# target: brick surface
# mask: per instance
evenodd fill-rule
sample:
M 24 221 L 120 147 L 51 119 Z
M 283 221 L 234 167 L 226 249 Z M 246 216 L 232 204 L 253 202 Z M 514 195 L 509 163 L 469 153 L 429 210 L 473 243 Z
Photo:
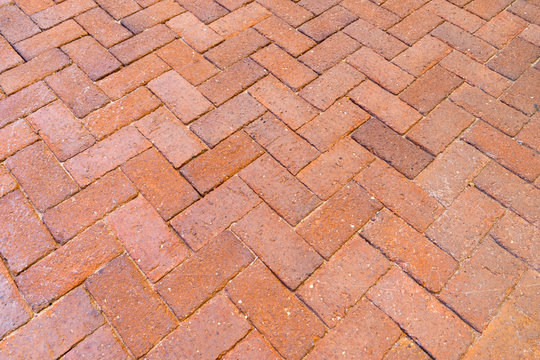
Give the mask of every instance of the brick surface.
M 256 24 L 254 27 L 266 37 L 284 49 L 293 56 L 298 56 L 316 44 L 314 41 L 298 31 L 276 16 L 272 16 Z
M 452 47 L 470 56 L 474 59 L 480 62 L 484 62 L 494 55 L 497 49 L 483 40 L 448 22 L 444 22 L 431 32 L 432 35 L 445 42 Z
M 68 352 L 63 358 L 66 360 L 74 360 L 82 358 L 92 360 L 102 359 L 103 360 L 115 360 L 113 359 L 126 360 L 131 359 L 131 357 L 122 346 L 109 326 L 104 325 L 79 343 Z
M 22 119 L 21 119 L 0 129 L 0 139 L 1 143 L 0 150 L 0 159 L 5 159 L 19 150 L 36 141 L 38 138 L 29 125 Z
M 0 336 L 2 337 L 8 333 L 22 325 L 31 318 L 31 311 L 16 286 L 7 269 L 2 262 L 0 265 L 0 290 L 2 294 L 2 299 L 0 302 L 0 309 L 2 309 L 0 317 Z
M 1 197 L 15 189 L 17 185 L 15 181 L 11 175 L 10 176 L 9 172 L 3 164 L 1 167 L 0 165 L 0 197 Z
M 99 42 L 104 46 L 108 48 L 126 39 L 131 36 L 131 33 L 125 28 L 118 23 L 102 9 L 98 7 L 96 7 L 80 15 L 75 18 L 78 23 Z
M 534 114 L 537 110 L 536 106 L 540 95 L 538 89 L 533 85 L 540 81 L 540 71 L 533 68 L 531 68 L 524 73 L 505 93 L 502 97 L 502 101 L 519 110 L 530 116 Z
M 268 40 L 253 29 L 250 28 L 230 38 L 206 52 L 206 57 L 220 68 L 224 68 L 229 66 L 254 52 L 260 48 L 268 44 Z
M 230 351 L 222 358 L 225 360 L 245 360 L 257 358 L 272 360 L 279 360 L 281 358 L 269 344 L 265 342 L 261 335 L 257 331 L 252 331 L 243 339 Z
M 360 45 L 357 41 L 341 32 L 338 32 L 331 36 L 304 53 L 299 59 L 301 61 L 318 73 L 321 73 L 336 64 L 348 55 L 354 52 Z
M 54 100 L 56 95 L 42 82 L 38 82 L 12 95 L 0 100 L 0 126 L 4 126 L 14 121 L 18 118 L 27 115 Z
M 520 38 L 517 38 L 512 41 L 507 46 L 491 59 L 487 62 L 487 66 L 493 70 L 515 81 L 526 68 L 540 56 L 540 49 L 536 46 Z
M 174 31 L 188 44 L 198 51 L 203 52 L 223 40 L 223 38 L 189 12 L 185 12 L 173 18 L 166 23 L 168 27 L 169 27 Z

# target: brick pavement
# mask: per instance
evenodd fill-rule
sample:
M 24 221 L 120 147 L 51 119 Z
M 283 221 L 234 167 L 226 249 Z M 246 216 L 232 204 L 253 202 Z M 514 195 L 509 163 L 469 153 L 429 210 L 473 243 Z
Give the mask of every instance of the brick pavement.
M 486 359 L 540 359 L 540 1 L 529 0 L 0 0 L 0 360 L 135 360 L 382 359 Z

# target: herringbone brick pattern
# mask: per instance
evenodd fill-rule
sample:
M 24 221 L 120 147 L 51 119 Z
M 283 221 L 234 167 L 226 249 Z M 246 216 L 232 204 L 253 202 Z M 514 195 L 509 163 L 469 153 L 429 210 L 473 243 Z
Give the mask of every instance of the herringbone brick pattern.
M 540 0 L 0 0 L 0 360 L 115 360 L 123 359 L 173 360 L 464 359 L 540 359 Z

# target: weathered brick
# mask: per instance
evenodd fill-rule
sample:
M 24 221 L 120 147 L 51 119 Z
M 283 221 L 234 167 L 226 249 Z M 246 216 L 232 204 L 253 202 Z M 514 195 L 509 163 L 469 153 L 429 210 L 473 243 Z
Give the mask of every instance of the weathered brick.
M 32 314 L 31 310 L 19 292 L 8 270 L 3 263 L 0 263 L 0 292 L 2 295 L 0 302 L 0 326 L 0 338 L 24 324 L 31 318 Z
M 230 351 L 223 357 L 223 360 L 242 360 L 257 359 L 276 360 L 280 360 L 281 358 L 276 352 L 262 337 L 257 331 L 253 330 Z
M 443 42 L 429 35 L 424 37 L 394 58 L 392 62 L 409 73 L 415 76 L 419 76 L 426 70 L 430 68 L 449 53 L 451 52 L 451 48 Z
M 235 176 L 208 194 L 201 200 L 197 202 L 172 219 L 170 223 L 188 245 L 194 250 L 198 250 L 228 227 L 230 224 L 244 216 L 247 212 L 258 204 L 260 200 L 256 195 L 239 177 Z
M 380 160 L 375 160 L 368 168 L 358 174 L 354 179 L 378 198 L 383 204 L 396 213 L 411 225 L 418 231 L 423 232 L 435 219 L 439 217 L 443 210 L 442 206 L 432 197 L 424 191 L 416 184 L 408 180 L 387 164 Z
M 318 73 L 320 74 L 337 63 L 360 47 L 360 43 L 341 32 L 338 32 L 331 36 L 304 53 L 298 59 Z
M 17 0 L 16 3 L 26 14 L 31 15 L 39 11 L 47 8 L 55 4 L 52 0 Z
M 298 360 L 302 358 L 312 346 L 314 341 L 324 335 L 325 328 L 322 322 L 301 302 L 286 289 L 260 261 L 256 261 L 228 284 L 226 288 L 228 294 L 239 309 L 246 314 L 254 325 L 265 337 L 285 358 Z
M 486 63 L 489 68 L 515 81 L 540 55 L 540 48 L 520 38 L 517 38 L 513 40 L 496 55 Z
M 391 350 L 387 352 L 383 360 L 429 360 L 430 358 L 415 342 L 406 336 L 402 336 L 394 345 Z
M 525 40 L 538 46 L 540 46 L 540 26 L 539 26 L 535 24 L 529 24 L 519 35 L 519 37 Z
M 442 19 L 434 13 L 430 11 L 429 12 L 425 6 L 420 9 L 415 11 L 388 30 L 388 32 L 405 43 L 410 46 L 426 35 L 441 23 Z
M 9 172 L 4 165 L 0 165 L 0 198 L 10 192 L 17 187 L 17 185 L 15 181 L 9 173 Z
M 501 98 L 502 101 L 512 106 L 530 116 L 534 114 L 537 110 L 540 93 L 536 84 L 540 83 L 540 71 L 534 68 L 530 68 L 506 91 Z
M 48 210 L 43 216 L 43 220 L 53 236 L 59 243 L 64 243 L 109 212 L 135 195 L 137 191 L 121 171 L 117 170 L 108 174 L 62 203 Z
M 435 0 L 430 2 L 422 9 L 426 9 L 435 14 L 461 28 L 471 33 L 473 33 L 481 27 L 486 22 L 479 17 L 445 0 Z
M 539 25 L 538 16 L 540 13 L 539 7 L 533 3 L 526 0 L 518 0 L 513 4 L 509 7 L 509 11 L 523 18 L 528 21 Z
M 152 350 L 148 354 L 145 359 L 152 360 L 196 359 L 215 359 L 242 339 L 251 328 L 250 324 L 225 295 L 218 295 L 200 308 L 189 320 L 184 322 Z
M 98 142 L 88 149 L 65 162 L 65 167 L 77 182 L 82 186 L 86 186 L 101 176 L 125 162 L 127 160 L 145 150 L 152 145 L 133 127 L 129 126 L 123 128 L 110 136 Z
M 96 6 L 95 2 L 91 0 L 67 0 L 37 12 L 31 16 L 32 20 L 38 24 L 43 29 L 47 29 L 84 12 Z
M 497 49 L 484 41 L 448 22 L 444 22 L 431 32 L 432 35 L 447 43 L 452 47 L 469 55 L 476 60 L 480 62 L 484 62 L 494 55 Z
M 248 28 L 249 28 L 271 15 L 271 13 L 265 8 L 256 2 L 252 2 L 235 10 L 211 23 L 209 27 L 224 38 L 228 38 L 237 34 Z
M 88 75 L 91 80 L 95 81 L 107 75 L 120 67 L 121 63 L 102 46 L 90 36 L 87 36 L 70 43 L 62 47 L 62 50 L 67 53 L 72 60 Z
M 95 271 L 121 253 L 123 249 L 103 222 L 98 222 L 62 247 L 43 258 L 16 277 L 16 283 L 30 305 L 35 311 L 39 311 L 61 296 L 77 286 Z
M 456 315 L 410 278 L 397 267 L 393 267 L 377 284 L 368 291 L 368 297 L 377 307 L 383 311 L 395 321 L 429 353 L 438 359 L 458 359 L 467 349 L 474 339 L 475 331 L 467 325 Z
M 121 24 L 130 30 L 135 34 L 137 34 L 153 26 L 168 20 L 184 10 L 174 0 L 162 0 L 144 9 L 122 19 Z
M 427 289 L 434 292 L 439 292 L 457 268 L 458 264 L 453 258 L 431 242 L 422 234 L 415 230 L 387 209 L 383 209 L 366 225 L 362 228 L 360 234 L 368 240 L 370 244 L 381 250 L 389 259 L 395 262 Z
M 0 32 L 8 42 L 15 43 L 30 37 L 40 31 L 38 26 L 14 4 L 9 4 L 0 8 Z
M 249 28 L 234 36 L 225 40 L 225 41 L 209 50 L 205 53 L 205 57 L 222 69 L 228 67 L 238 61 L 254 52 L 260 48 L 268 44 L 270 41 L 253 29 Z
M 299 4 L 300 5 L 316 15 L 320 15 L 322 13 L 335 5 L 340 2 L 337 0 L 302 0 L 298 2 Z
M 63 356 L 62 360 L 76 360 L 80 359 L 95 360 L 101 359 L 102 360 L 127 360 L 131 359 L 120 343 L 110 326 L 104 325 L 84 339 Z
M 465 9 L 487 20 L 488 20 L 500 12 L 508 6 L 512 1 L 510 0 L 494 0 L 489 1 L 485 0 L 474 0 L 466 5 Z
M 314 41 L 298 31 L 276 16 L 270 16 L 253 27 L 260 32 L 266 37 L 292 55 L 292 56 L 297 57 L 316 44 Z
M 108 48 L 126 39 L 132 35 L 128 30 L 118 23 L 103 10 L 99 7 L 96 7 L 76 17 L 76 21 L 91 35 L 104 46 Z M 129 0 L 124 3 L 129 4 Z
M 23 62 L 23 60 L 19 54 L 12 47 L 7 41 L 4 37 L 0 37 L 0 73 Z
M 145 353 L 177 325 L 174 316 L 151 287 L 132 261 L 124 255 L 113 260 L 106 266 L 90 277 L 86 282 L 86 286 L 109 320 L 118 332 L 123 341 L 135 356 L 140 356 Z
M 81 288 L 77 288 L 48 309 L 42 312 L 19 331 L 10 336 L 0 343 L 0 357 L 7 359 L 11 358 L 20 359 L 50 359 L 59 357 L 73 346 L 102 325 L 104 320 L 99 311 L 94 307 L 88 294 Z
M 373 2 L 369 0 L 343 0 L 341 5 L 358 16 L 362 19 L 383 30 L 387 29 L 399 21 L 400 17 L 382 7 L 378 6 Z
M 318 16 L 305 23 L 297 29 L 316 41 L 319 42 L 341 29 L 358 18 L 357 16 L 346 9 L 338 5 L 324 12 Z
M 290 0 L 259 0 L 259 4 L 260 3 L 278 17 L 282 19 L 295 28 L 308 20 L 314 16 L 310 12 L 294 2 Z
M 512 39 L 524 30 L 527 26 L 527 22 L 519 17 L 507 11 L 502 11 L 488 22 L 483 25 L 476 33 L 477 36 L 490 43 L 498 48 L 502 48 Z
M 328 262 L 324 264 L 309 278 L 299 287 L 296 293 L 310 308 L 314 310 L 330 328 L 338 325 L 345 315 L 374 283 L 388 270 L 390 263 L 375 249 L 358 236 L 354 236 L 351 240 L 344 245 Z
M 0 160 L 4 160 L 4 159 L 20 150 L 39 139 L 39 137 L 34 133 L 32 129 L 24 119 L 21 119 L 0 129 Z
M 217 44 L 223 40 L 223 38 L 189 12 L 185 12 L 167 21 L 166 25 L 174 31 L 187 43 L 196 50 L 201 53 L 207 50 L 211 47 Z
M 108 0 L 110 1 L 102 0 L 96 0 L 97 3 L 108 13 L 117 20 L 121 19 L 127 16 L 140 10 L 142 8 L 133 0 L 122 0 L 124 1 L 116 0 Z
M 451 254 L 455 259 L 462 260 L 469 256 L 474 249 L 488 232 L 498 218 L 503 215 L 504 209 L 498 203 L 481 192 L 474 188 L 467 188 L 452 204 L 433 224 L 426 232 L 426 235 L 439 246 Z
M 178 0 L 181 6 L 187 10 L 192 13 L 204 23 L 208 23 L 226 14 L 227 14 L 227 10 L 216 2 L 209 0 Z
M 254 251 L 257 255 L 277 276 L 288 288 L 295 289 L 324 261 L 300 236 L 295 233 L 293 228 L 289 225 L 264 203 L 257 206 L 240 220 L 231 226 L 231 230 L 248 246 Z M 275 252 L 276 246 L 284 251 Z

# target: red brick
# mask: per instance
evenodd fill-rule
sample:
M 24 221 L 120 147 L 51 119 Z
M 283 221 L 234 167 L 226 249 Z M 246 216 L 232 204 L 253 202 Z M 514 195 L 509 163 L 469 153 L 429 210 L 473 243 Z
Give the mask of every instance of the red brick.
M 365 81 L 349 93 L 350 98 L 368 111 L 376 116 L 387 125 L 397 132 L 401 134 L 405 133 L 408 129 L 422 117 L 416 110 L 390 93 L 381 88 L 371 81 Z
M 439 292 L 452 275 L 458 266 L 457 262 L 449 255 L 436 246 L 423 235 L 415 230 L 387 209 L 383 209 L 372 221 L 362 228 L 361 235 L 368 240 L 370 244 L 381 250 L 388 258 L 400 266 L 423 286 L 433 292 Z
M 433 12 L 429 11 L 425 6 L 420 9 L 415 11 L 405 18 L 400 22 L 389 29 L 388 32 L 405 43 L 410 46 L 426 35 L 441 23 L 443 20 Z
M 480 62 L 485 62 L 496 53 L 496 48 L 495 48 L 483 40 L 467 32 L 448 22 L 444 22 L 431 32 L 432 35 L 447 43 L 452 47 L 469 55 L 474 59 Z
M 148 354 L 144 359 L 153 360 L 198 359 L 210 360 L 215 359 L 242 339 L 251 328 L 250 324 L 225 295 L 218 295 L 200 308 L 188 321 L 184 322 L 152 350 Z
M 354 66 L 372 80 L 394 94 L 401 92 L 408 84 L 412 82 L 414 78 L 412 76 L 386 60 L 380 55 L 366 47 L 365 46 L 347 58 L 347 62 Z
M 135 1 L 131 0 L 97 0 L 96 2 L 108 13 L 112 16 L 117 20 L 125 17 L 140 10 L 141 8 Z
M 104 325 L 83 340 L 70 350 L 62 359 L 65 360 L 76 360 L 80 359 L 91 360 L 129 360 L 131 358 L 123 348 L 110 326 Z
M 511 211 L 507 211 L 505 214 L 492 229 L 490 233 L 494 240 L 504 248 L 522 259 L 535 269 L 540 269 L 540 231 L 535 227 Z
M 102 106 L 110 100 L 107 97 L 75 64 L 50 76 L 45 79 L 47 83 L 64 103 L 72 110 L 75 116 L 82 118 L 92 111 Z
M 137 34 L 155 25 L 165 21 L 184 11 L 174 0 L 162 0 L 136 13 L 122 19 L 121 23 L 135 34 Z
M 501 98 L 502 101 L 514 107 L 530 116 L 534 114 L 537 109 L 539 98 L 540 100 L 540 92 L 536 84 L 540 83 L 540 71 L 533 68 L 527 70 Z
M 197 251 L 228 227 L 232 223 L 242 217 L 261 201 L 252 190 L 239 178 L 235 176 L 211 192 L 202 199 L 172 219 L 170 223 L 183 239 L 193 250 Z
M 282 19 L 295 28 L 313 17 L 313 16 L 310 12 L 299 5 L 290 0 L 259 0 L 259 2 L 271 12 L 278 17 Z
M 429 35 L 424 37 L 394 58 L 393 63 L 397 65 L 409 73 L 415 76 L 419 76 L 426 70 L 430 68 L 451 51 L 451 48 L 443 42 Z
M 156 282 L 165 274 L 181 262 L 189 255 L 189 251 L 184 244 L 159 216 L 157 212 L 146 199 L 140 196 L 108 215 L 106 221 L 130 255 L 141 269 L 152 282 Z
M 263 66 L 275 76 L 295 91 L 316 78 L 317 74 L 291 56 L 274 44 L 271 44 L 251 56 L 253 59 Z
M 245 5 L 250 1 L 247 0 L 219 0 L 218 3 L 230 11 L 233 11 Z
M 408 48 L 404 43 L 371 24 L 363 19 L 359 19 L 345 28 L 343 32 L 350 36 L 356 40 L 380 54 L 388 60 L 391 59 L 404 50 Z
M 39 27 L 15 5 L 9 4 L 0 8 L 0 32 L 9 43 L 15 43 L 30 37 L 40 31 Z
M 254 28 L 266 37 L 292 55 L 292 56 L 297 57 L 316 44 L 314 41 L 298 31 L 276 16 L 271 16 L 262 21 L 254 26 Z
M 176 34 L 163 24 L 158 24 L 147 30 L 117 44 L 110 48 L 109 51 L 124 64 L 128 64 L 140 58 L 158 48 L 174 40 Z
M 38 24 L 43 29 L 47 29 L 84 12 L 96 6 L 93 0 L 66 0 L 36 13 L 31 16 L 32 20 Z
M 2 293 L 2 297 L 0 301 L 0 309 L 3 309 L 0 313 L 0 339 L 10 332 L 27 322 L 32 317 L 32 312 L 19 292 L 8 270 L 3 263 L 0 263 L 0 292 Z
M 400 17 L 382 7 L 378 6 L 369 0 L 346 0 L 341 2 L 341 5 L 358 16 L 362 19 L 383 30 L 387 29 L 396 23 L 400 21 Z
M 369 299 L 380 309 L 393 319 L 406 333 L 412 337 L 433 356 L 438 359 L 459 359 L 474 339 L 475 333 L 473 329 L 468 326 L 458 317 L 424 289 L 394 266 L 368 293 Z
M 192 13 L 198 18 L 205 23 L 208 23 L 218 18 L 227 14 L 227 10 L 221 6 L 217 3 L 211 0 L 178 0 L 181 6 L 187 10 Z
M 224 360 L 246 360 L 255 359 L 276 360 L 280 360 L 281 358 L 276 352 L 262 337 L 257 331 L 253 330 L 222 358 Z
M 504 211 L 503 207 L 495 201 L 483 193 L 474 188 L 467 188 L 452 204 L 439 219 L 436 220 L 430 228 L 426 231 L 426 235 L 439 246 L 448 252 L 456 259 L 462 260 L 469 256 L 474 249 L 482 239 L 486 235 L 497 219 L 503 215 Z
M 298 129 L 298 134 L 307 140 L 320 151 L 327 151 L 342 137 L 369 119 L 370 115 L 353 103 L 348 98 L 339 100 L 318 116 Z
M 351 66 L 345 63 L 339 63 L 339 64 L 328 70 L 302 89 L 299 94 L 310 103 L 320 109 L 325 110 L 333 104 L 335 100 L 346 94 L 350 90 L 360 83 L 365 77 Z
M 10 192 L 17 187 L 17 185 L 15 181 L 10 175 L 8 171 L 4 165 L 0 165 L 0 198 Z
M 126 39 L 132 35 L 128 30 L 118 23 L 103 10 L 99 6 L 80 15 L 75 18 L 78 23 L 91 35 L 104 46 L 108 48 Z M 127 1 L 124 3 L 128 4 L 131 2 Z M 113 5 L 113 2 L 108 3 Z
M 141 133 L 151 141 L 154 145 L 167 159 L 176 169 L 184 163 L 201 152 L 206 149 L 206 146 L 169 111 L 164 107 L 160 107 L 155 111 L 136 122 L 135 125 Z M 182 143 L 182 147 L 177 145 Z
M 0 73 L 14 66 L 23 62 L 23 60 L 21 57 L 3 37 L 0 37 Z
M 483 122 L 476 122 L 462 137 L 469 143 L 474 146 L 499 163 L 525 179 L 532 182 L 540 175 L 540 155 L 534 151 L 520 144 L 516 141 Z
M 49 210 L 43 215 L 43 220 L 52 234 L 58 242 L 64 243 L 84 229 L 124 202 L 135 196 L 136 190 L 126 177 L 118 170 L 106 175 L 64 202 Z
M 16 3 L 26 14 L 31 15 L 39 11 L 47 8 L 55 4 L 52 0 L 17 0 Z
M 59 357 L 77 343 L 103 324 L 104 320 L 99 311 L 94 307 L 88 294 L 82 289 L 78 288 L 70 293 L 48 309 L 41 313 L 20 330 L 0 343 L 0 357 L 18 359 L 50 359 Z
M 302 0 L 298 2 L 299 4 L 300 5 L 316 15 L 319 15 L 330 8 L 337 4 L 340 1 L 334 0 Z
M 526 29 L 523 30 L 519 35 L 519 37 L 525 40 L 538 46 L 540 46 L 540 26 L 539 26 L 535 24 L 529 24 Z
M 129 159 L 150 147 L 150 143 L 133 127 L 126 127 L 97 143 L 83 152 L 65 162 L 65 167 L 77 182 L 82 186 L 86 186 L 109 171 L 115 168 Z
M 272 345 L 287 359 L 301 359 L 312 346 L 313 342 L 324 335 L 325 328 L 322 322 L 301 302 L 284 287 L 261 262 L 257 261 L 228 284 L 226 288 L 227 292 L 237 306 Z
M 507 11 L 503 11 L 482 26 L 476 33 L 477 36 L 490 43 L 498 48 L 501 48 L 525 29 L 527 22 L 519 17 Z
M 402 137 L 377 119 L 372 118 L 365 123 L 352 133 L 352 138 L 382 159 L 386 161 L 409 179 L 413 179 L 433 160 L 433 156 L 423 150 L 419 147 L 408 140 Z
M 30 305 L 36 311 L 41 310 L 55 300 L 80 284 L 95 271 L 121 253 L 123 249 L 106 227 L 104 223 L 99 222 L 62 247 L 43 258 L 16 277 L 16 283 Z
M 302 62 L 318 73 L 321 73 L 339 62 L 348 55 L 355 51 L 360 45 L 357 41 L 341 32 L 336 33 L 315 46 L 298 58 Z
M 386 354 L 383 360 L 429 360 L 430 358 L 417 344 L 408 337 L 402 336 L 394 345 L 390 351 Z
M 0 129 L 0 160 L 4 160 L 4 159 L 20 150 L 39 139 L 39 137 L 35 134 L 30 126 L 22 119 L 19 120 Z
M 190 130 L 192 131 L 209 146 L 213 147 L 239 129 L 264 113 L 266 109 L 247 93 L 243 93 L 223 104 L 223 105 L 197 120 L 190 125 Z
M 70 62 L 68 57 L 58 49 L 53 49 L 29 61 L 9 70 L 8 70 L 0 75 L 0 85 L 7 95 L 9 95 L 35 82 L 40 80 L 66 66 Z
M 159 293 L 179 318 L 183 319 L 187 317 L 216 292 L 224 287 L 226 283 L 250 263 L 254 258 L 250 251 L 229 231 L 225 231 L 169 273 L 156 284 L 156 288 Z M 203 273 L 205 277 L 195 278 Z
M 134 90 L 138 87 L 145 84 L 149 81 L 160 75 L 169 69 L 167 64 L 154 54 L 150 54 L 110 75 L 96 83 L 112 100 L 115 100 Z
M 511 304 L 528 316 L 536 321 L 540 320 L 540 313 L 538 312 L 537 299 L 540 292 L 538 285 L 540 284 L 540 274 L 536 271 L 529 269 L 524 274 L 510 295 L 508 299 Z
M 471 33 L 473 33 L 481 27 L 486 22 L 479 17 L 445 0 L 436 0 L 431 2 L 423 8 L 428 10 L 433 13 L 461 28 Z
M 252 2 L 245 6 L 241 7 L 222 17 L 216 20 L 208 26 L 217 33 L 225 38 L 228 38 L 237 34 L 248 28 L 249 28 L 271 15 L 271 13 L 265 8 L 256 2 Z
M 183 40 L 197 51 L 201 53 L 222 41 L 224 39 L 209 27 L 199 20 L 190 12 L 185 12 L 168 21 L 166 25 L 178 34 Z
M 476 178 L 474 182 L 477 187 L 513 210 L 521 216 L 535 225 L 540 225 L 540 190 L 495 163 L 491 162 Z
M 461 106 L 472 114 L 482 119 L 510 136 L 514 136 L 529 119 L 518 111 L 504 104 L 497 99 L 486 94 L 479 89 L 472 87 L 467 84 L 464 84 L 450 95 L 450 99 L 455 103 Z
M 135 356 L 140 356 L 145 353 L 177 325 L 174 316 L 150 286 L 146 280 L 133 263 L 127 256 L 123 255 L 115 259 L 88 279 L 86 286 L 109 320 L 118 332 L 123 341 Z
M 372 193 L 386 206 L 400 216 L 417 230 L 423 232 L 442 213 L 443 209 L 441 205 L 432 197 L 411 181 L 408 180 L 388 165 L 382 161 L 376 159 L 370 166 L 355 177 L 355 180 Z
M 534 149 L 540 153 L 540 137 L 537 136 L 540 130 L 540 114 L 538 111 L 537 114 L 531 118 L 531 119 L 522 129 L 515 138 L 520 144 L 524 144 Z
M 361 299 L 350 311 L 345 318 L 335 329 L 331 330 L 321 341 L 317 342 L 315 347 L 305 359 L 307 360 L 328 359 L 341 357 L 351 359 L 379 359 L 391 348 L 393 343 L 400 337 L 401 332 L 398 326 L 388 318 L 385 314 L 366 299 Z
M 95 81 L 107 75 L 120 67 L 121 63 L 112 56 L 109 52 L 90 36 L 87 36 L 70 43 L 62 47 L 62 50 L 67 53 L 74 62 L 89 76 L 91 80 Z
M 220 44 L 209 50 L 205 53 L 205 57 L 221 68 L 226 68 L 254 52 L 260 48 L 268 44 L 270 41 L 251 28 L 250 28 L 226 40 Z
M 31 206 L 20 191 L 16 190 L 0 198 L 0 220 L 3 225 L 0 229 L 0 236 L 4 239 L 0 244 L 0 251 L 9 269 L 14 273 L 18 273 L 34 262 L 55 248 L 55 244 L 52 238 L 43 225 Z
M 533 3 L 526 0 L 518 0 L 513 4 L 509 7 L 509 11 L 523 18 L 528 21 L 539 25 L 537 20 L 540 13 L 539 7 Z
M 78 190 L 78 186 L 71 179 L 54 157 L 54 156 L 42 142 L 38 142 L 28 147 L 11 157 L 6 161 L 6 165 L 39 211 L 43 211 L 55 205 Z
M 232 225 L 231 230 L 248 246 L 252 249 L 255 253 L 289 289 L 296 289 L 324 260 L 281 218 L 264 203 L 257 206 L 239 221 Z M 283 250 L 275 253 L 276 246 Z
M 513 1 L 511 0 L 474 0 L 466 5 L 465 9 L 487 20 L 488 20 L 506 8 Z
M 338 325 L 348 311 L 361 299 L 364 294 L 389 268 L 389 262 L 375 249 L 358 236 L 354 236 L 351 240 L 344 245 L 328 262 L 324 264 L 297 289 L 296 293 L 330 328 Z
M 292 131 L 282 122 L 276 118 L 270 113 L 266 113 L 265 115 L 256 120 L 247 127 L 246 131 L 251 137 L 265 148 L 265 150 L 284 166 L 294 175 L 295 175 L 304 167 L 318 156 L 319 152 L 310 145 L 293 131 Z
M 536 46 L 520 38 L 516 38 L 510 42 L 507 46 L 491 59 L 486 64 L 489 68 L 515 81 L 540 55 L 540 49 Z
M 416 177 L 415 182 L 444 206 L 448 207 L 473 179 L 488 163 L 489 159 L 473 147 L 461 141 L 457 141 L 453 143 L 443 152 L 421 173 Z
M 346 9 L 338 5 L 324 12 L 315 18 L 305 23 L 297 29 L 316 41 L 319 42 L 341 29 L 358 18 L 358 17 Z
M 500 305 L 517 282 L 526 268 L 521 262 L 489 239 L 486 239 L 472 257 L 462 264 L 460 269 L 439 294 L 439 298 L 476 329 L 480 332 L 498 311 Z
M 170 71 L 147 83 L 148 87 L 163 101 L 180 120 L 186 124 L 190 122 L 200 115 L 211 109 L 212 104 L 201 95 L 201 93 L 186 80 L 174 71 Z

